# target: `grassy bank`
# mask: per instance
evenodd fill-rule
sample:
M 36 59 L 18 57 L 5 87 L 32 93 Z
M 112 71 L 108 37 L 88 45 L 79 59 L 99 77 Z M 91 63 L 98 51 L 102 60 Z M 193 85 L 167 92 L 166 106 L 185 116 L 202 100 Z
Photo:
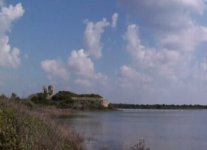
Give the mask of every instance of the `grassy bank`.
M 82 150 L 86 149 L 83 138 L 76 133 L 70 128 L 66 125 L 61 124 L 55 122 L 56 118 L 65 117 L 71 117 L 78 111 L 70 108 L 65 109 L 61 109 L 53 105 L 44 105 L 36 104 L 29 100 L 23 100 L 14 96 L 9 98 L 0 95 L 0 150 L 61 150 Z M 149 150 L 145 145 L 144 141 L 139 141 L 138 144 L 131 147 L 130 150 Z
M 49 109 L 44 112 L 27 106 L 18 101 L 11 100 L 6 98 L 0 98 L 0 149 L 9 150 L 11 149 L 16 150 L 48 150 L 80 150 L 84 149 L 83 140 L 79 135 L 75 133 L 67 126 L 56 124 L 53 120 L 48 117 Z M 53 109 L 53 115 L 64 114 L 63 112 Z

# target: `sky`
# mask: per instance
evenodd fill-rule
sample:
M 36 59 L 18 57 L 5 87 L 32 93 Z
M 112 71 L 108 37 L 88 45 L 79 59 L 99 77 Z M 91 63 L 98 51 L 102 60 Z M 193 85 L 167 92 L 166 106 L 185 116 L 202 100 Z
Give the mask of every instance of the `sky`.
M 53 1 L 45 0 L 0 0 L 0 93 L 8 95 L 14 92 L 23 97 L 42 90 L 43 85 L 53 84 L 56 90 L 68 90 L 79 93 L 96 93 L 101 95 L 113 102 L 117 103 L 172 104 L 207 104 L 207 10 L 207 0 L 201 0 L 117 0 L 113 1 L 95 0 L 51 0 Z

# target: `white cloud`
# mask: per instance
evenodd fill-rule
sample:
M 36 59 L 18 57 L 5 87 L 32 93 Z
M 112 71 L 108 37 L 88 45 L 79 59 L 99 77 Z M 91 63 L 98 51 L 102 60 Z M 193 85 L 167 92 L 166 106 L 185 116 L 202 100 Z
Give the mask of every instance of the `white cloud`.
M 104 32 L 106 27 L 110 25 L 110 24 L 104 17 L 102 20 L 95 23 L 90 21 L 89 20 L 86 24 L 85 35 L 85 40 L 86 48 L 88 51 L 89 55 L 94 56 L 96 58 L 100 58 L 102 55 L 102 46 L 101 39 L 102 35 Z
M 83 87 L 91 87 L 92 85 L 91 81 L 87 79 L 76 79 L 75 82 L 75 84 Z
M 120 68 L 119 78 L 119 82 L 121 86 L 121 87 L 126 88 L 133 87 L 131 88 L 135 87 L 139 87 L 144 85 L 145 84 L 149 84 L 147 83 L 151 82 L 151 77 L 146 74 L 137 72 L 137 70 L 129 66 L 125 66 L 125 65 Z
M 66 80 L 70 79 L 69 78 L 69 74 L 64 66 L 64 65 L 61 61 L 53 60 L 45 60 L 41 62 L 41 66 L 44 71 L 46 72 L 49 79 L 58 78 L 56 77 Z
M 15 68 L 15 67 L 19 66 L 20 62 L 21 62 L 20 55 L 20 50 L 17 48 L 12 48 L 9 43 L 9 39 L 8 35 L 6 35 L 10 29 L 10 27 L 12 23 L 13 22 L 24 15 L 24 10 L 21 4 L 20 3 L 15 6 L 10 5 L 9 7 L 4 6 L 0 5 L 1 6 L 0 19 L 0 66 L 5 67 L 11 67 Z M 2 4 L 1 2 L 0 4 Z
M 88 86 L 95 82 L 104 83 L 107 79 L 108 78 L 104 75 L 100 73 L 96 73 L 95 71 L 94 64 L 91 59 L 86 53 L 83 49 L 79 49 L 81 50 L 74 50 L 72 51 L 70 56 L 68 59 L 69 71 L 70 69 L 71 74 L 73 74 L 77 76 L 75 82 L 76 84 Z
M 187 27 L 193 23 L 191 19 L 191 15 L 194 14 L 198 14 L 198 15 L 203 13 L 206 6 L 204 0 L 166 0 L 156 0 L 158 1 L 151 0 L 139 1 L 135 0 L 131 0 L 130 2 L 127 0 L 120 0 L 124 5 L 128 7 L 130 11 L 131 11 L 144 22 L 146 26 L 150 27 L 152 29 L 159 30 L 159 32 L 168 31 L 183 29 Z
M 86 50 L 82 49 L 77 50 L 73 50 L 70 54 L 67 61 L 67 65 L 65 65 L 56 60 L 46 60 L 42 61 L 42 68 L 47 74 L 49 78 L 55 77 L 59 77 L 63 79 L 67 79 L 67 74 L 69 73 L 70 74 L 70 78 L 69 82 L 73 85 L 81 87 L 83 86 L 85 87 L 89 87 L 89 89 L 99 89 L 102 85 L 106 85 L 108 78 L 108 77 L 100 72 L 96 71 L 94 62 L 92 60 L 93 56 L 95 58 L 101 58 L 102 54 L 102 49 L 103 45 L 101 41 L 102 35 L 105 31 L 106 26 L 107 27 L 111 25 L 110 24 L 105 17 L 101 21 L 95 22 L 90 21 L 86 21 L 86 27 L 84 33 L 84 38 L 85 46 Z M 115 27 L 117 22 L 118 16 L 117 12 L 112 17 L 112 26 Z M 68 66 L 66 67 L 63 66 Z
M 207 74 L 206 65 L 206 59 L 200 62 L 195 56 L 196 49 L 202 42 L 206 41 L 206 27 L 201 26 L 197 25 L 192 25 L 192 30 L 187 29 L 182 33 L 175 32 L 176 37 L 170 39 L 166 38 L 162 38 L 158 39 L 157 47 L 150 47 L 143 44 L 143 39 L 140 38 L 140 31 L 138 25 L 132 24 L 127 26 L 128 27 L 124 37 L 127 43 L 126 48 L 132 58 L 131 64 L 122 66 L 120 69 L 119 79 L 119 83 L 118 83 L 121 88 L 128 88 L 128 89 L 133 97 L 137 94 L 135 89 L 142 91 L 137 93 L 141 95 L 141 99 L 153 99 L 154 97 L 155 103 L 159 98 L 160 102 L 165 99 L 172 100 L 175 96 L 177 94 L 176 98 L 180 100 L 192 99 L 195 98 L 196 92 L 203 96 L 207 94 L 203 94 L 197 89 L 203 89 L 207 88 L 203 83 L 207 83 L 206 72 Z M 186 92 L 192 93 L 189 96 L 186 95 Z M 168 41 L 171 45 L 172 46 L 166 45 Z M 165 35 L 169 36 L 168 34 Z M 129 94 L 126 95 L 130 96 Z
M 192 51 L 196 50 L 196 47 L 202 42 L 207 42 L 207 27 L 203 26 L 201 26 L 194 24 L 193 26 L 193 24 L 187 28 L 180 31 L 181 32 L 176 32 L 164 35 L 163 36 L 160 40 L 160 42 L 161 46 L 166 48 L 169 49 L 184 51 Z
M 83 49 L 81 49 L 77 51 L 75 50 L 72 51 L 70 56 L 68 60 L 68 64 L 71 71 L 72 72 L 73 72 L 78 75 L 82 76 L 89 77 L 89 78 L 93 76 L 94 72 L 94 65 L 92 61 L 89 57 L 85 52 Z
M 114 13 L 112 16 L 112 20 L 111 27 L 114 28 L 117 26 L 118 16 L 119 16 L 118 13 Z
M 17 67 L 20 63 L 20 53 L 19 49 L 15 48 L 10 48 L 12 47 L 8 44 L 9 40 L 9 37 L 7 36 L 1 36 L 0 39 L 0 66 L 7 67 L 13 67 L 13 68 Z
M 8 25 L 13 21 L 23 16 L 24 12 L 24 10 L 21 3 L 17 4 L 16 6 L 10 5 L 8 6 L 10 7 L 7 7 L 3 6 L 1 12 L 0 17 L 1 15 L 1 21 L 5 21 L 3 22 Z
M 67 64 L 65 64 L 61 61 L 57 60 L 45 60 L 41 62 L 42 69 L 46 72 L 49 79 L 54 79 L 59 78 L 64 80 L 68 80 L 68 82 L 70 82 L 69 77 L 70 74 L 70 78 L 73 83 L 79 86 L 92 87 L 97 85 L 100 84 L 104 85 L 107 80 L 107 76 L 99 72 L 96 72 L 95 69 L 93 61 L 91 59 L 84 49 L 79 49 L 81 50 L 73 50 L 68 58 Z
M 137 10 L 133 12 L 137 17 L 143 21 L 142 27 L 150 31 L 155 39 L 156 43 L 159 47 L 164 48 L 169 50 L 184 51 L 192 51 L 196 50 L 196 47 L 202 42 L 207 42 L 207 26 L 198 25 L 200 24 L 194 20 L 193 16 L 198 15 L 202 15 L 206 7 L 204 0 L 170 0 L 166 1 L 164 0 L 152 1 L 154 0 L 139 1 L 133 0 L 129 2 L 125 0 L 120 0 L 131 10 Z
M 142 61 L 145 56 L 145 48 L 142 44 L 141 46 L 141 42 L 138 33 L 139 35 L 138 31 L 139 29 L 137 25 L 133 24 L 128 26 L 127 31 L 125 35 L 125 39 L 127 42 L 127 49 L 130 54 L 134 57 L 141 61 Z

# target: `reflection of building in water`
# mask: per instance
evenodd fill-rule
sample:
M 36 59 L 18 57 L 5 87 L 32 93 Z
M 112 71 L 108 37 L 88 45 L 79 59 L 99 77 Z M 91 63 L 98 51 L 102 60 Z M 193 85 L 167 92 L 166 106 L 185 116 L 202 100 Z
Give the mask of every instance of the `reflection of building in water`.
M 43 92 L 49 100 L 50 99 L 52 98 L 52 97 L 55 93 L 54 86 L 50 85 L 48 87 L 44 86 L 43 87 Z

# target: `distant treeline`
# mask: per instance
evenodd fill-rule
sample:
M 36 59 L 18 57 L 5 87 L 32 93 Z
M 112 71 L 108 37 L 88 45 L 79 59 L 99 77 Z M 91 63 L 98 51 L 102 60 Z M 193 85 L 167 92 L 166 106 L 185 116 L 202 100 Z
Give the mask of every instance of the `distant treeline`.
M 199 104 L 194 105 L 188 104 L 190 105 L 185 104 L 181 105 L 169 104 L 125 104 L 119 103 L 121 104 L 113 104 L 111 105 L 115 108 L 124 109 L 207 109 L 207 105 L 197 105 Z

